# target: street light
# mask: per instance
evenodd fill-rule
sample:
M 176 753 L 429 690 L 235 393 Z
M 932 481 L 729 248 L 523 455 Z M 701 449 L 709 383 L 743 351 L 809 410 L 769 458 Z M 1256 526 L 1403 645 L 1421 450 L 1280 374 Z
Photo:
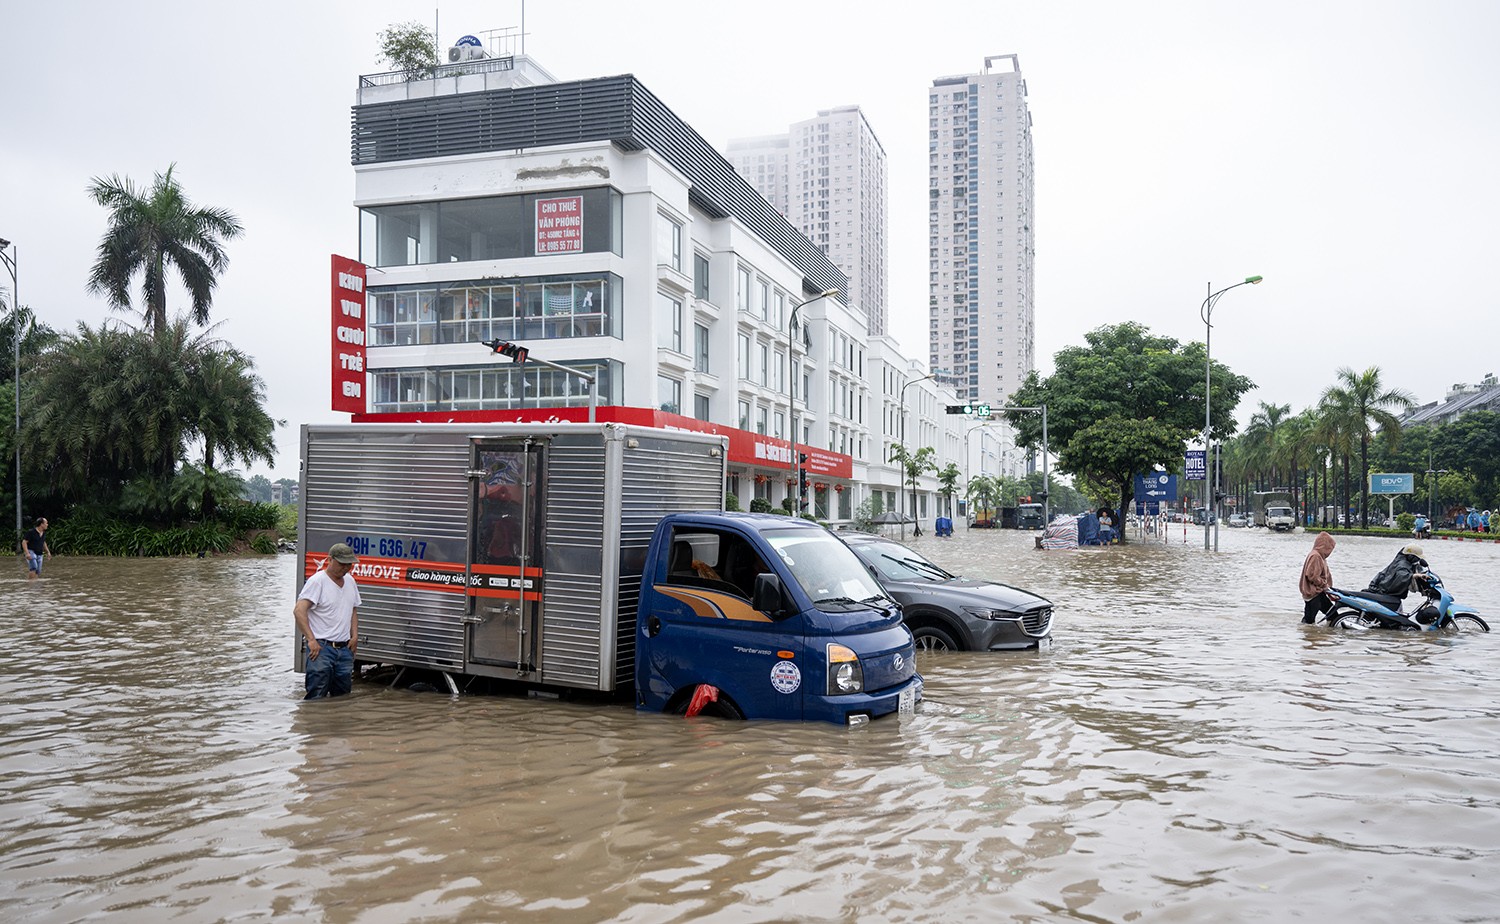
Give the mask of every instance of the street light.
M 793 307 L 788 318 L 787 349 L 787 378 L 789 405 L 789 468 L 794 485 L 801 484 L 798 476 L 799 456 L 795 409 L 796 387 L 793 371 L 793 336 L 797 314 L 802 307 L 825 298 L 838 296 L 841 292 L 836 287 L 825 290 Z M 795 516 L 801 513 L 798 501 L 794 500 L 790 513 Z M 789 487 L 788 496 L 793 496 Z
M 982 423 L 971 427 L 965 432 L 963 442 L 964 446 L 965 470 L 965 492 L 967 497 L 968 487 L 968 482 L 972 480 L 970 476 L 970 466 L 969 437 L 973 432 L 982 430 L 987 431 L 989 423 Z M 980 443 L 981 463 L 981 475 L 985 474 L 983 461 L 984 455 L 984 434 L 982 434 Z M 966 522 L 970 517 L 966 515 Z
M 22 491 L 20 457 L 20 428 L 21 424 L 20 405 L 20 368 L 21 314 L 17 295 L 18 283 L 17 263 L 18 247 L 7 240 L 0 239 L 0 262 L 4 263 L 12 279 L 11 298 L 14 357 L 13 373 L 15 380 L 15 464 L 16 486 L 16 534 L 18 538 L 23 534 L 22 511 Z M 4 253 L 8 247 L 12 253 L 8 256 Z
M 1240 286 L 1260 283 L 1264 277 L 1256 275 L 1247 278 L 1243 281 L 1214 292 L 1210 282 L 1207 287 L 1209 294 L 1200 307 L 1200 315 L 1206 327 L 1205 348 L 1205 465 L 1213 465 L 1213 475 L 1211 479 L 1205 476 L 1206 485 L 1211 484 L 1208 500 L 1213 504 L 1205 503 L 1205 551 L 1209 550 L 1210 519 L 1213 527 L 1213 550 L 1218 551 L 1218 525 L 1217 506 L 1219 466 L 1212 460 L 1211 415 L 1211 358 L 1210 351 L 1212 311 L 1218 299 L 1227 292 Z
M 1429 448 L 1429 467 L 1424 474 L 1432 477 L 1431 485 L 1429 491 L 1428 518 L 1429 529 L 1435 529 L 1434 512 L 1434 499 L 1439 476 L 1447 473 L 1447 470 L 1434 469 L 1433 451 Z
M 900 443 L 904 459 L 906 450 L 904 396 L 906 389 L 917 383 L 935 378 L 934 374 L 930 373 L 919 378 L 913 379 L 903 384 L 899 392 L 899 405 Z M 904 503 L 906 465 L 904 461 L 898 463 L 900 470 L 898 474 L 898 481 L 900 488 L 898 495 L 899 500 L 898 513 L 901 518 L 900 529 L 902 539 L 904 540 L 904 520 L 905 516 Z M 912 517 L 915 521 L 915 510 Z

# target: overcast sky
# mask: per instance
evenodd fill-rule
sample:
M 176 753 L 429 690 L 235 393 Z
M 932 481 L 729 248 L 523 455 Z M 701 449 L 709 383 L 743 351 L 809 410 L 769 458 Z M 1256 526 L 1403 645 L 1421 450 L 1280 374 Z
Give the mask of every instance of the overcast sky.
M 892 330 L 908 354 L 926 359 L 926 95 L 934 77 L 979 72 L 985 56 L 1016 53 L 1028 85 L 1035 153 L 1037 366 L 1048 373 L 1053 353 L 1101 325 L 1133 319 L 1179 341 L 1203 340 L 1199 309 L 1210 281 L 1216 289 L 1258 273 L 1266 282 L 1226 294 L 1214 314 L 1213 356 L 1257 383 L 1237 416 L 1243 423 L 1259 401 L 1311 406 L 1341 366 L 1372 367 L 1423 403 L 1440 399 L 1450 385 L 1500 371 L 1496 283 L 1489 278 L 1500 250 L 1500 54 L 1500 2 L 970 2 L 913 5 L 771 0 L 752 3 L 533 0 L 525 6 L 526 51 L 563 81 L 631 72 L 721 151 L 729 138 L 777 132 L 832 105 L 862 105 L 890 159 Z M 522 23 L 520 1 L 409 3 L 9 2 L 0 16 L 0 232 L 19 245 L 20 300 L 62 330 L 113 315 L 84 286 L 107 215 L 84 194 L 92 177 L 119 174 L 144 185 L 170 164 L 194 202 L 232 209 L 245 223 L 214 302 L 219 334 L 255 356 L 274 417 L 286 419 L 272 476 L 296 477 L 298 424 L 340 419 L 328 410 L 328 254 L 359 255 L 348 127 L 359 74 L 379 72 L 377 32 L 396 21 L 438 19 L 440 41 Z

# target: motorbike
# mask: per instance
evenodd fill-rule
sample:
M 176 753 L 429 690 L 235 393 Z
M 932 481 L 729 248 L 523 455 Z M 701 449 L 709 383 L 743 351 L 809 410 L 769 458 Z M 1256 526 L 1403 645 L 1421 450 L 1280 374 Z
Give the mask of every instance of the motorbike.
M 1413 531 L 1413 537 L 1417 539 L 1429 539 L 1431 535 L 1431 529 L 1428 521 L 1424 517 L 1420 517 L 1415 520 Z
M 1440 577 L 1428 568 L 1413 574 L 1412 585 L 1420 594 L 1421 603 L 1410 612 L 1403 612 L 1401 598 L 1371 591 L 1345 591 L 1333 587 L 1325 592 L 1334 604 L 1327 617 L 1328 625 L 1339 630 L 1356 631 L 1383 629 L 1453 633 L 1489 632 L 1490 628 L 1484 619 L 1471 608 L 1457 603 L 1444 586 Z

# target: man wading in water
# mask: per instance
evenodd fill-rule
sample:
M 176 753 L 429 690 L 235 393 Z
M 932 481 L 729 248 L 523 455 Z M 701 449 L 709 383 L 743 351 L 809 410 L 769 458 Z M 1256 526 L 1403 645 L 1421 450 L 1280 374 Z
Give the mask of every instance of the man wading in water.
M 305 642 L 305 700 L 351 693 L 354 654 L 357 646 L 357 607 L 362 603 L 356 583 L 349 572 L 359 559 L 349 544 L 337 543 L 330 548 L 324 569 L 313 574 L 305 583 L 294 608 L 294 620 Z

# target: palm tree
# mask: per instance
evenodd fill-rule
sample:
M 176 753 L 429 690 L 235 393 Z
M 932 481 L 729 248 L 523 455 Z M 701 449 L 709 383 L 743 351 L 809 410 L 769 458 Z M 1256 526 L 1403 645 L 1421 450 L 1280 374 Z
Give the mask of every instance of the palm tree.
M 185 397 L 184 416 L 185 432 L 202 440 L 203 448 L 201 501 L 199 507 L 204 518 L 211 518 L 217 506 L 214 487 L 224 482 L 214 479 L 216 456 L 221 453 L 225 462 L 262 460 L 269 464 L 274 462 L 274 427 L 278 424 L 263 411 L 264 389 L 262 380 L 254 374 L 254 360 L 232 348 L 204 343 L 196 350 L 191 375 L 195 388 Z
M 228 261 L 221 242 L 241 235 L 241 222 L 229 210 L 193 206 L 173 177 L 174 164 L 163 174 L 157 174 L 150 188 L 139 193 L 131 180 L 113 176 L 106 180 L 94 177 L 88 191 L 97 203 L 110 210 L 109 226 L 98 247 L 97 258 L 88 280 L 88 290 L 105 295 L 112 309 L 131 311 L 130 282 L 138 273 L 142 275 L 141 291 L 144 303 L 139 309 L 147 329 L 160 336 L 167 328 L 166 297 L 168 266 L 175 270 L 190 294 L 192 321 L 206 327 L 218 275 L 226 269 Z
M 1251 417 L 1247 426 L 1246 435 L 1249 439 L 1250 458 L 1264 470 L 1268 469 L 1270 483 L 1264 486 L 1276 490 L 1280 485 L 1276 454 L 1278 430 L 1290 413 L 1290 405 L 1272 405 L 1262 401 L 1258 409 Z
M 1384 388 L 1378 367 L 1370 367 L 1361 374 L 1345 366 L 1337 371 L 1337 383 L 1325 390 L 1322 401 L 1337 408 L 1346 425 L 1351 429 L 1350 437 L 1357 433 L 1360 445 L 1361 469 L 1361 527 L 1368 528 L 1368 448 L 1373 428 L 1393 446 L 1399 443 L 1401 434 L 1400 420 L 1394 410 L 1407 411 L 1416 406 L 1415 398 L 1403 390 Z
M 950 461 L 947 466 L 937 472 L 937 478 L 939 485 L 939 493 L 945 500 L 945 515 L 952 516 L 952 498 L 958 489 L 958 482 L 963 475 L 956 463 Z
M 898 463 L 904 475 L 904 484 L 911 488 L 911 501 L 906 513 L 916 520 L 916 504 L 918 480 L 925 473 L 937 471 L 937 467 L 932 458 L 936 451 L 933 447 L 921 447 L 913 452 L 903 445 L 897 444 L 892 446 L 889 460 Z

